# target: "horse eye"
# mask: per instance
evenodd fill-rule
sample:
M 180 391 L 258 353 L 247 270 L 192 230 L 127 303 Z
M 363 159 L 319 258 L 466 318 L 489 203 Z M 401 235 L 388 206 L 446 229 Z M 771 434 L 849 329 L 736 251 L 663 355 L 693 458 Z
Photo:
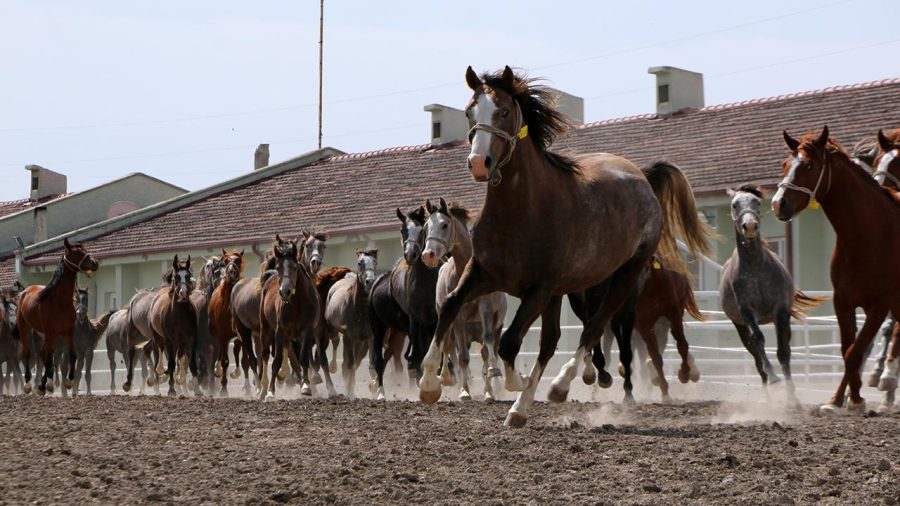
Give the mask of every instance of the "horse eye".
M 813 167 L 812 163 L 808 163 L 806 166 L 806 170 L 809 171 L 810 171 L 814 168 Z
M 442 229 L 446 229 L 448 228 L 448 224 L 444 223 L 442 226 Z
M 503 111 L 502 109 L 502 115 L 504 118 L 508 117 L 509 113 L 509 111 L 508 109 L 504 109 Z

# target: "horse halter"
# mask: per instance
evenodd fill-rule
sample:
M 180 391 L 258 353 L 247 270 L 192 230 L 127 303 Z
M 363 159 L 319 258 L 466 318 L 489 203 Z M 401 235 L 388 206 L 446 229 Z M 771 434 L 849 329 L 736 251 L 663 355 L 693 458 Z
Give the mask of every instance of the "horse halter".
M 497 171 L 497 178 L 495 183 L 492 178 L 490 184 L 493 186 L 498 186 L 502 180 L 502 174 L 498 172 L 503 166 L 509 162 L 517 145 L 518 141 L 528 136 L 528 126 L 524 122 L 522 111 L 518 101 L 512 99 L 516 106 L 517 121 L 514 135 L 491 125 L 483 123 L 475 123 L 469 130 L 467 135 L 470 141 L 474 135 L 479 129 L 496 135 L 508 143 L 508 149 L 505 157 L 498 163 L 494 166 L 493 171 Z
M 73 270 L 77 272 L 85 272 L 82 267 L 84 262 L 91 256 L 86 253 L 84 253 L 80 261 L 76 264 L 67 258 L 67 254 L 64 254 L 62 258 L 64 263 Z
M 898 189 L 900 189 L 900 178 L 897 177 L 890 173 L 888 169 L 891 163 L 897 156 L 893 155 L 897 150 L 886 152 L 882 157 L 882 163 L 879 163 L 873 175 L 877 180 L 880 175 L 893 182 Z M 892 155 L 890 159 L 885 163 L 883 158 L 889 155 Z
M 808 195 L 810 201 L 809 205 L 813 208 L 818 207 L 818 201 L 816 195 L 823 180 L 825 172 L 829 172 L 828 188 L 825 192 L 826 196 L 831 187 L 831 170 L 828 161 L 827 151 L 823 155 L 823 166 L 815 186 L 812 190 L 802 186 L 796 185 L 791 182 L 795 174 L 794 172 L 796 169 L 790 171 L 781 182 L 777 185 L 779 189 L 794 190 Z

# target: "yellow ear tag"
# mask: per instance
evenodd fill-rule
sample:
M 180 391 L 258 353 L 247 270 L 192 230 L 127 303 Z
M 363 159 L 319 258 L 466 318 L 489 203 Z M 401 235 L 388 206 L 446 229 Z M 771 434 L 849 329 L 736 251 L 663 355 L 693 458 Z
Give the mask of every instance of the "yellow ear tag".
M 653 268 L 657 270 L 661 269 L 661 265 L 658 261 L 654 261 L 652 265 L 653 265 Z
M 517 138 L 520 140 L 525 138 L 528 134 L 528 127 L 529 126 L 525 125 L 518 131 L 517 136 Z
M 817 200 L 814 199 L 810 202 L 809 207 L 812 209 L 819 209 L 820 206 Z

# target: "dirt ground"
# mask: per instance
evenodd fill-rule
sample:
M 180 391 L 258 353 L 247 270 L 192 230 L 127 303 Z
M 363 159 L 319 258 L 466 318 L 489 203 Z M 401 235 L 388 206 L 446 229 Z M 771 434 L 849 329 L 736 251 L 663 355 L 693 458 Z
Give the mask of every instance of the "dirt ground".
M 404 503 L 555 504 L 795 504 L 897 504 L 900 497 L 900 415 L 824 418 L 811 408 L 784 414 L 773 423 L 766 406 L 709 402 L 625 405 L 609 403 L 536 404 L 526 428 L 513 430 L 501 426 L 509 403 L 442 403 L 432 406 L 403 401 L 380 403 L 364 400 L 284 400 L 263 403 L 245 400 L 109 396 L 72 398 L 0 397 L 0 456 L 0 503 L 210 503 L 243 504 L 277 503 L 398 504 Z

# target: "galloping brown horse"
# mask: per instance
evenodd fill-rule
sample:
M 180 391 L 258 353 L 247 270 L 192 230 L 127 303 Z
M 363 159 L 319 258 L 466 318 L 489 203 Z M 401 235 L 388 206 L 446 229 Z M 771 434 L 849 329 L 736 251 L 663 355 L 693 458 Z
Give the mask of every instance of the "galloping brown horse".
M 75 308 L 72 302 L 75 293 L 77 273 L 81 272 L 90 275 L 99 268 L 99 263 L 78 243 L 71 245 L 66 237 L 64 241 L 65 251 L 50 281 L 47 286 L 31 285 L 21 293 L 17 309 L 16 320 L 22 347 L 21 355 L 25 370 L 25 392 L 29 394 L 32 388 L 31 381 L 29 338 L 32 330 L 44 338 L 41 353 L 44 372 L 37 390 L 42 396 L 46 391 L 46 383 L 53 375 L 52 358 L 57 336 L 63 336 L 65 349 L 68 354 L 68 372 L 66 380 L 66 387 L 71 389 L 74 378 L 76 356 L 73 347 L 73 333 L 75 322 Z
M 175 375 L 176 361 L 183 361 L 179 374 L 178 383 L 183 385 L 185 372 L 183 362 L 187 361 L 191 374 L 195 377 L 194 386 L 196 395 L 201 395 L 196 356 L 196 345 L 198 322 L 196 309 L 189 296 L 195 288 L 195 281 L 192 274 L 190 256 L 184 261 L 179 261 L 177 253 L 173 258 L 172 270 L 165 276 L 170 286 L 156 291 L 149 314 L 155 341 L 161 352 L 165 352 L 167 363 L 166 372 L 169 376 L 169 388 L 168 395 L 172 396 L 176 395 L 174 384 L 176 380 Z
M 300 372 L 303 383 L 309 384 L 309 354 L 319 316 L 319 302 L 314 280 L 307 264 L 298 257 L 297 242 L 288 240 L 284 241 L 276 234 L 273 250 L 277 275 L 271 276 L 263 283 L 259 311 L 260 335 L 261 399 L 274 397 L 277 372 L 281 368 L 286 351 L 294 371 Z M 274 347 L 271 381 L 268 377 L 268 358 Z M 301 355 L 298 357 L 292 345 L 295 340 L 300 342 Z
M 523 426 L 542 372 L 555 351 L 560 334 L 560 313 L 562 296 L 596 287 L 603 290 L 602 302 L 585 327 L 577 351 L 553 383 L 550 400 L 563 401 L 585 353 L 596 346 L 608 321 L 633 291 L 641 273 L 659 247 L 667 258 L 677 258 L 676 232 L 681 232 L 694 251 L 706 249 L 704 229 L 698 218 L 691 188 L 683 174 L 671 164 L 656 164 L 643 171 L 624 158 L 606 154 L 593 154 L 572 158 L 549 151 L 550 144 L 566 127 L 565 117 L 551 105 L 551 92 L 506 68 L 501 72 L 479 76 L 469 67 L 465 78 L 474 94 L 465 111 L 470 120 L 471 152 L 467 161 L 475 180 L 489 182 L 480 217 L 473 230 L 474 255 L 465 268 L 458 285 L 441 309 L 436 333 L 424 363 L 419 397 L 430 404 L 440 398 L 441 384 L 436 375 L 442 342 L 465 301 L 500 289 L 522 300 L 513 320 L 501 338 L 499 353 L 504 363 L 507 390 L 522 392 L 506 418 L 507 425 Z M 529 377 L 516 372 L 515 361 L 526 332 L 538 315 L 542 317 L 540 353 Z M 534 248 L 541 243 L 555 244 L 553 248 Z
M 227 385 L 228 372 L 228 344 L 235 335 L 233 325 L 230 301 L 233 288 L 240 278 L 243 271 L 243 250 L 239 253 L 227 253 L 223 250 L 221 259 L 225 262 L 224 275 L 222 281 L 214 290 L 210 298 L 208 306 L 209 322 L 209 329 L 218 346 L 218 359 L 221 369 L 221 387 L 220 396 L 228 397 Z
M 852 161 L 846 151 L 829 136 L 827 125 L 820 135 L 808 134 L 797 140 L 784 131 L 784 139 L 791 153 L 782 165 L 784 177 L 772 202 L 772 210 L 781 221 L 788 221 L 813 203 L 818 202 L 834 228 L 837 238 L 831 265 L 831 277 L 834 290 L 833 302 L 841 336 L 841 349 L 846 369 L 834 396 L 821 410 L 832 413 L 844 405 L 846 386 L 850 389 L 848 410 L 863 413 L 866 401 L 860 395 L 862 362 L 875 335 L 889 311 L 900 315 L 900 257 L 896 253 L 900 248 L 900 198 L 898 194 L 882 187 L 863 169 Z M 862 307 L 866 314 L 865 322 L 857 335 L 856 307 Z M 897 350 L 895 346 L 892 356 L 896 362 Z

